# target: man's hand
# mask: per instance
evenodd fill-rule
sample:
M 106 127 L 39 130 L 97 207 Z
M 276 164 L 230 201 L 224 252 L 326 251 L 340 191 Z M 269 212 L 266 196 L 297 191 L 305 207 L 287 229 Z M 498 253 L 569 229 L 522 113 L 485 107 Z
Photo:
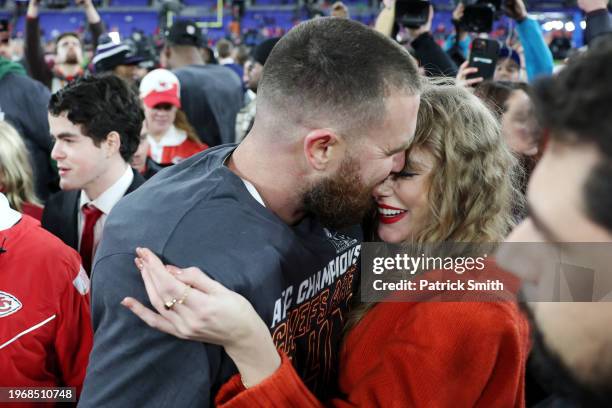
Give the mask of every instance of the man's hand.
M 384 7 L 390 9 L 394 8 L 396 0 L 383 0 Z
M 527 18 L 527 12 L 526 7 L 523 0 L 506 0 L 505 4 L 502 8 L 506 15 L 515 20 L 520 22 Z
M 27 15 L 28 18 L 38 18 L 39 0 L 30 0 L 28 4 Z
M 582 9 L 585 13 L 589 13 L 593 11 L 603 9 L 607 9 L 608 1 L 609 0 L 578 0 L 578 5 L 580 9 Z
M 469 62 L 467 59 L 459 68 L 456 78 L 456 84 L 468 88 L 474 87 L 485 79 L 482 77 L 477 77 L 468 79 L 467 76 L 471 74 L 476 74 L 479 70 L 475 67 L 468 67 Z
M 464 3 L 460 2 L 453 11 L 452 16 L 452 20 L 457 21 L 461 21 L 463 17 L 465 9 Z

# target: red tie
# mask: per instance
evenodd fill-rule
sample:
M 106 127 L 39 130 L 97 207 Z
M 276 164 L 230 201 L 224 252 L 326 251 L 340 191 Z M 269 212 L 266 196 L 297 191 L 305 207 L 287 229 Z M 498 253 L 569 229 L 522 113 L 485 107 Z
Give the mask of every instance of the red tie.
M 82 209 L 84 217 L 84 221 L 81 239 L 80 252 L 79 250 L 82 260 L 82 264 L 89 276 L 91 273 L 92 261 L 93 257 L 94 235 L 94 228 L 98 220 L 104 213 L 93 205 L 87 204 L 89 205 L 84 205 Z

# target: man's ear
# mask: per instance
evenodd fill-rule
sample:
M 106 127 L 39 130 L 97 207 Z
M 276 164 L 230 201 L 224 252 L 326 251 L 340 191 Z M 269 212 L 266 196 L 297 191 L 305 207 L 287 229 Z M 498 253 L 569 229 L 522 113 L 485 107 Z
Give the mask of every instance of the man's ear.
M 116 153 L 119 153 L 121 145 L 121 141 L 119 133 L 115 131 L 112 131 L 107 134 L 106 139 L 104 143 L 107 149 L 107 157 L 110 157 Z
M 316 129 L 307 134 L 304 140 L 304 151 L 306 159 L 312 168 L 319 171 L 323 171 L 329 168 L 329 166 L 337 160 L 342 157 L 342 153 L 345 147 L 341 136 L 328 129 Z

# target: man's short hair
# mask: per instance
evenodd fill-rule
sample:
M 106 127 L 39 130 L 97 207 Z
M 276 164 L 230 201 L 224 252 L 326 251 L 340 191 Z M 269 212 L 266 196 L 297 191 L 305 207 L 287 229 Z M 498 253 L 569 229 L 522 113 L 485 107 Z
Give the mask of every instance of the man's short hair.
M 593 144 L 600 152 L 603 160 L 593 169 L 584 186 L 584 194 L 587 216 L 596 223 L 612 232 L 612 157 L 612 116 L 610 110 L 612 103 L 612 37 L 605 37 L 591 44 L 588 51 L 570 60 L 567 66 L 556 76 L 540 80 L 533 88 L 533 98 L 539 118 L 544 129 L 549 129 L 551 139 L 570 144 Z
M 63 33 L 62 33 L 57 37 L 55 41 L 55 45 L 57 46 L 61 40 L 67 37 L 74 37 L 78 40 L 82 47 L 82 41 L 78 33 L 74 32 L 65 32 Z
M 384 120 L 386 111 L 385 97 L 397 90 L 404 91 L 408 94 L 419 93 L 421 83 L 416 64 L 407 51 L 387 37 L 355 21 L 328 17 L 307 21 L 294 28 L 276 44 L 267 60 L 258 89 L 257 110 L 269 108 L 271 113 L 288 118 L 294 123 L 311 127 L 330 127 L 352 133 L 362 132 Z
M 219 58 L 226 58 L 231 56 L 231 52 L 233 47 L 232 43 L 228 40 L 224 39 L 222 39 L 218 41 L 216 45 L 217 51 Z
M 49 112 L 56 117 L 67 111 L 67 118 L 74 124 L 81 125 L 82 133 L 92 139 L 97 147 L 105 140 L 110 132 L 115 131 L 120 135 L 121 144 L 120 149 L 120 155 L 128 163 L 139 146 L 141 129 L 144 118 L 144 113 L 137 95 L 123 80 L 113 75 L 95 75 L 75 80 L 51 96 L 49 104 Z

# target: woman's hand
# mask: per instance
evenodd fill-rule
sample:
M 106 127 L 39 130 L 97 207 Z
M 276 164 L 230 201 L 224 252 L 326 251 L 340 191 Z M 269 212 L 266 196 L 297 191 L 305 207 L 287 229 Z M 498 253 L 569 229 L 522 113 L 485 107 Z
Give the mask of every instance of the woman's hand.
M 255 385 L 273 373 L 280 365 L 280 358 L 276 350 L 267 327 L 247 299 L 210 278 L 199 269 L 194 267 L 183 269 L 172 266 L 164 266 L 160 259 L 148 249 L 138 248 L 135 263 L 141 273 L 150 302 L 158 313 L 149 309 L 133 298 L 127 296 L 121 303 L 151 327 L 183 339 L 205 342 L 223 346 L 228 354 L 235 362 L 246 384 Z
M 468 67 L 469 61 L 470 60 L 466 60 L 459 68 L 456 78 L 457 84 L 466 87 L 472 87 L 479 83 L 483 81 L 483 77 L 479 77 L 467 79 L 467 75 L 472 74 L 478 72 L 478 68 L 474 67 Z

